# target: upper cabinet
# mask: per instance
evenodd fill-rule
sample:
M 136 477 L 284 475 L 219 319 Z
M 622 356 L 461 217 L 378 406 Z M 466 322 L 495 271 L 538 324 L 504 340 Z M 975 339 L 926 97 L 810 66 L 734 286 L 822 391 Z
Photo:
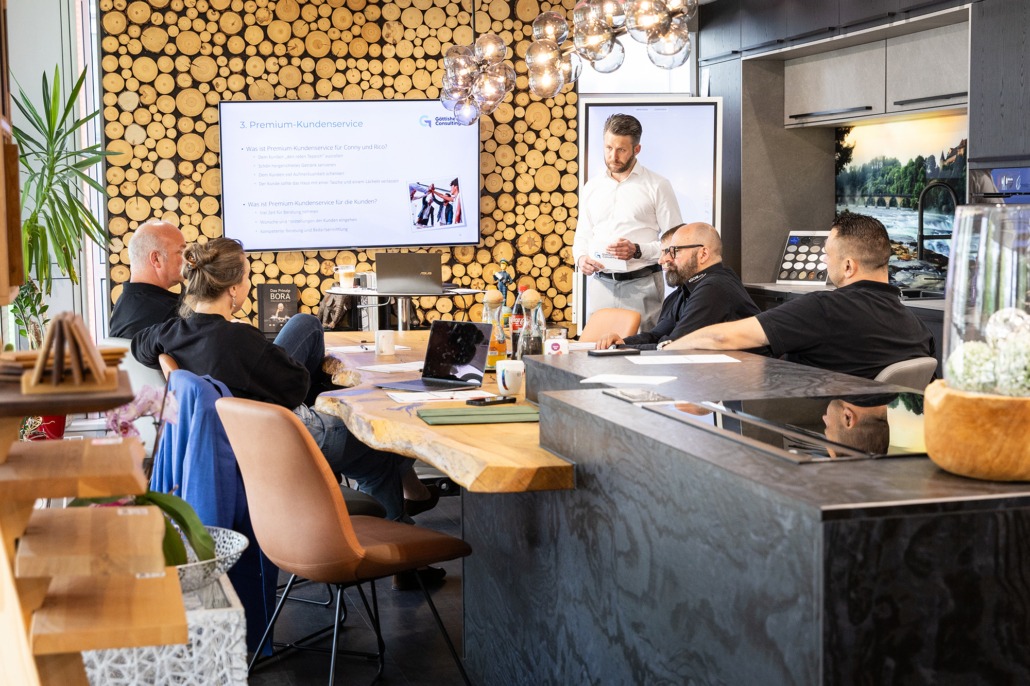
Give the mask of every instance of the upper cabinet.
M 964 104 L 968 101 L 969 63 L 969 24 L 966 22 L 890 39 L 886 41 L 887 59 L 886 109 L 888 113 Z
M 899 0 L 839 0 L 839 21 L 841 28 L 845 30 L 859 25 L 891 20 L 899 11 Z
M 786 61 L 784 68 L 785 115 L 784 124 L 789 125 L 810 124 L 883 114 L 885 110 L 885 60 L 886 54 L 884 40 L 871 43 Z
M 787 0 L 786 25 L 786 41 L 807 40 L 815 40 L 829 37 L 838 32 L 840 24 L 839 7 L 839 0 Z
M 1030 24 L 1030 2 L 1010 0 L 984 0 L 972 6 L 971 31 L 972 66 L 970 77 L 969 120 L 969 161 L 971 166 L 993 166 L 1000 161 L 1018 161 L 1021 165 L 1030 160 L 1030 128 L 1027 124 L 1027 114 L 1030 110 L 1030 34 L 1027 29 Z
M 770 50 L 779 47 L 784 41 L 787 28 L 786 20 L 787 0 L 740 0 L 740 33 L 741 49 L 745 51 L 752 50 Z
M 739 56 L 741 45 L 741 38 L 739 4 L 740 0 L 719 0 L 718 2 L 702 5 L 699 10 L 698 60 L 702 62 L 709 61 L 717 61 Z

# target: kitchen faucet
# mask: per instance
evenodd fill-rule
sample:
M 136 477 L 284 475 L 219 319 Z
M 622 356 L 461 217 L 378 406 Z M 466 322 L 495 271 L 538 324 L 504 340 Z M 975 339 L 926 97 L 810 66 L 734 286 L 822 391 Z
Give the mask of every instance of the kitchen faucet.
M 933 181 L 926 185 L 919 195 L 917 204 L 918 210 L 917 243 L 917 259 L 924 260 L 925 248 L 924 244 L 926 239 L 924 235 L 924 197 L 931 189 L 940 187 L 945 189 L 950 196 L 955 206 L 959 205 L 957 195 L 950 185 L 943 181 L 938 179 Z M 935 237 L 942 238 L 950 238 L 952 234 L 939 234 Z

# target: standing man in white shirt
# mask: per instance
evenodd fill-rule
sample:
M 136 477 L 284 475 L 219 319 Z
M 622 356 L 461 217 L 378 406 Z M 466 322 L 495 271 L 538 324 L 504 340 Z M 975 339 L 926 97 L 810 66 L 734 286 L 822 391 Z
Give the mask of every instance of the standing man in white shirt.
M 587 318 L 598 308 L 615 307 L 635 310 L 641 313 L 640 331 L 650 331 L 658 320 L 664 296 L 664 282 L 658 261 L 660 254 L 660 237 L 665 230 L 682 223 L 679 207 L 670 181 L 647 169 L 636 160 L 640 150 L 641 124 L 634 116 L 614 113 L 604 124 L 604 143 L 605 175 L 591 179 L 584 187 L 580 197 L 579 217 L 573 249 L 576 267 L 584 274 L 593 277 L 587 280 Z

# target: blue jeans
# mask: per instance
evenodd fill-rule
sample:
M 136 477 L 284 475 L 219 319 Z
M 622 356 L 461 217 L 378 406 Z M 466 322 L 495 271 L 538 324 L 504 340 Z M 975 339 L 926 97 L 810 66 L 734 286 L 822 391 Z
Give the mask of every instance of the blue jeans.
M 405 472 L 413 467 L 413 459 L 373 449 L 352 436 L 341 418 L 335 415 L 319 412 L 306 405 L 302 405 L 294 410 L 315 440 L 332 470 L 356 481 L 360 490 L 376 498 L 386 508 L 388 519 L 405 520 L 402 478 Z M 302 363 L 308 369 L 313 385 L 326 374 L 320 369 L 324 358 L 324 332 L 317 318 L 309 314 L 299 314 L 291 317 L 273 342 L 281 347 L 295 360 Z

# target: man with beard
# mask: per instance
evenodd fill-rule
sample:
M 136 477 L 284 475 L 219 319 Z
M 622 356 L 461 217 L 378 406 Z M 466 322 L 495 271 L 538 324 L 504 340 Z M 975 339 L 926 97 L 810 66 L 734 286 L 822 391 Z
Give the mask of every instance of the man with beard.
M 680 212 L 670 181 L 638 164 L 642 127 L 636 118 L 623 114 L 613 114 L 606 122 L 604 130 L 604 155 L 606 174 L 591 179 L 583 188 L 573 251 L 576 266 L 584 275 L 593 276 L 587 284 L 587 317 L 597 309 L 613 307 L 635 310 L 641 312 L 641 331 L 647 331 L 655 326 L 661 309 L 664 291 L 658 262 L 660 249 L 659 237 L 665 229 L 682 223 Z M 625 260 L 625 268 L 607 268 L 602 259 Z
M 602 349 L 615 345 L 653 351 L 662 341 L 673 340 L 705 326 L 754 316 L 760 311 L 746 291 L 739 277 L 729 268 L 722 264 L 722 244 L 720 236 L 711 225 L 699 222 L 680 225 L 666 231 L 662 237 L 660 264 L 664 270 L 666 283 L 677 289 L 665 299 L 658 322 L 652 329 L 624 339 L 613 333 L 602 336 L 595 347 Z

